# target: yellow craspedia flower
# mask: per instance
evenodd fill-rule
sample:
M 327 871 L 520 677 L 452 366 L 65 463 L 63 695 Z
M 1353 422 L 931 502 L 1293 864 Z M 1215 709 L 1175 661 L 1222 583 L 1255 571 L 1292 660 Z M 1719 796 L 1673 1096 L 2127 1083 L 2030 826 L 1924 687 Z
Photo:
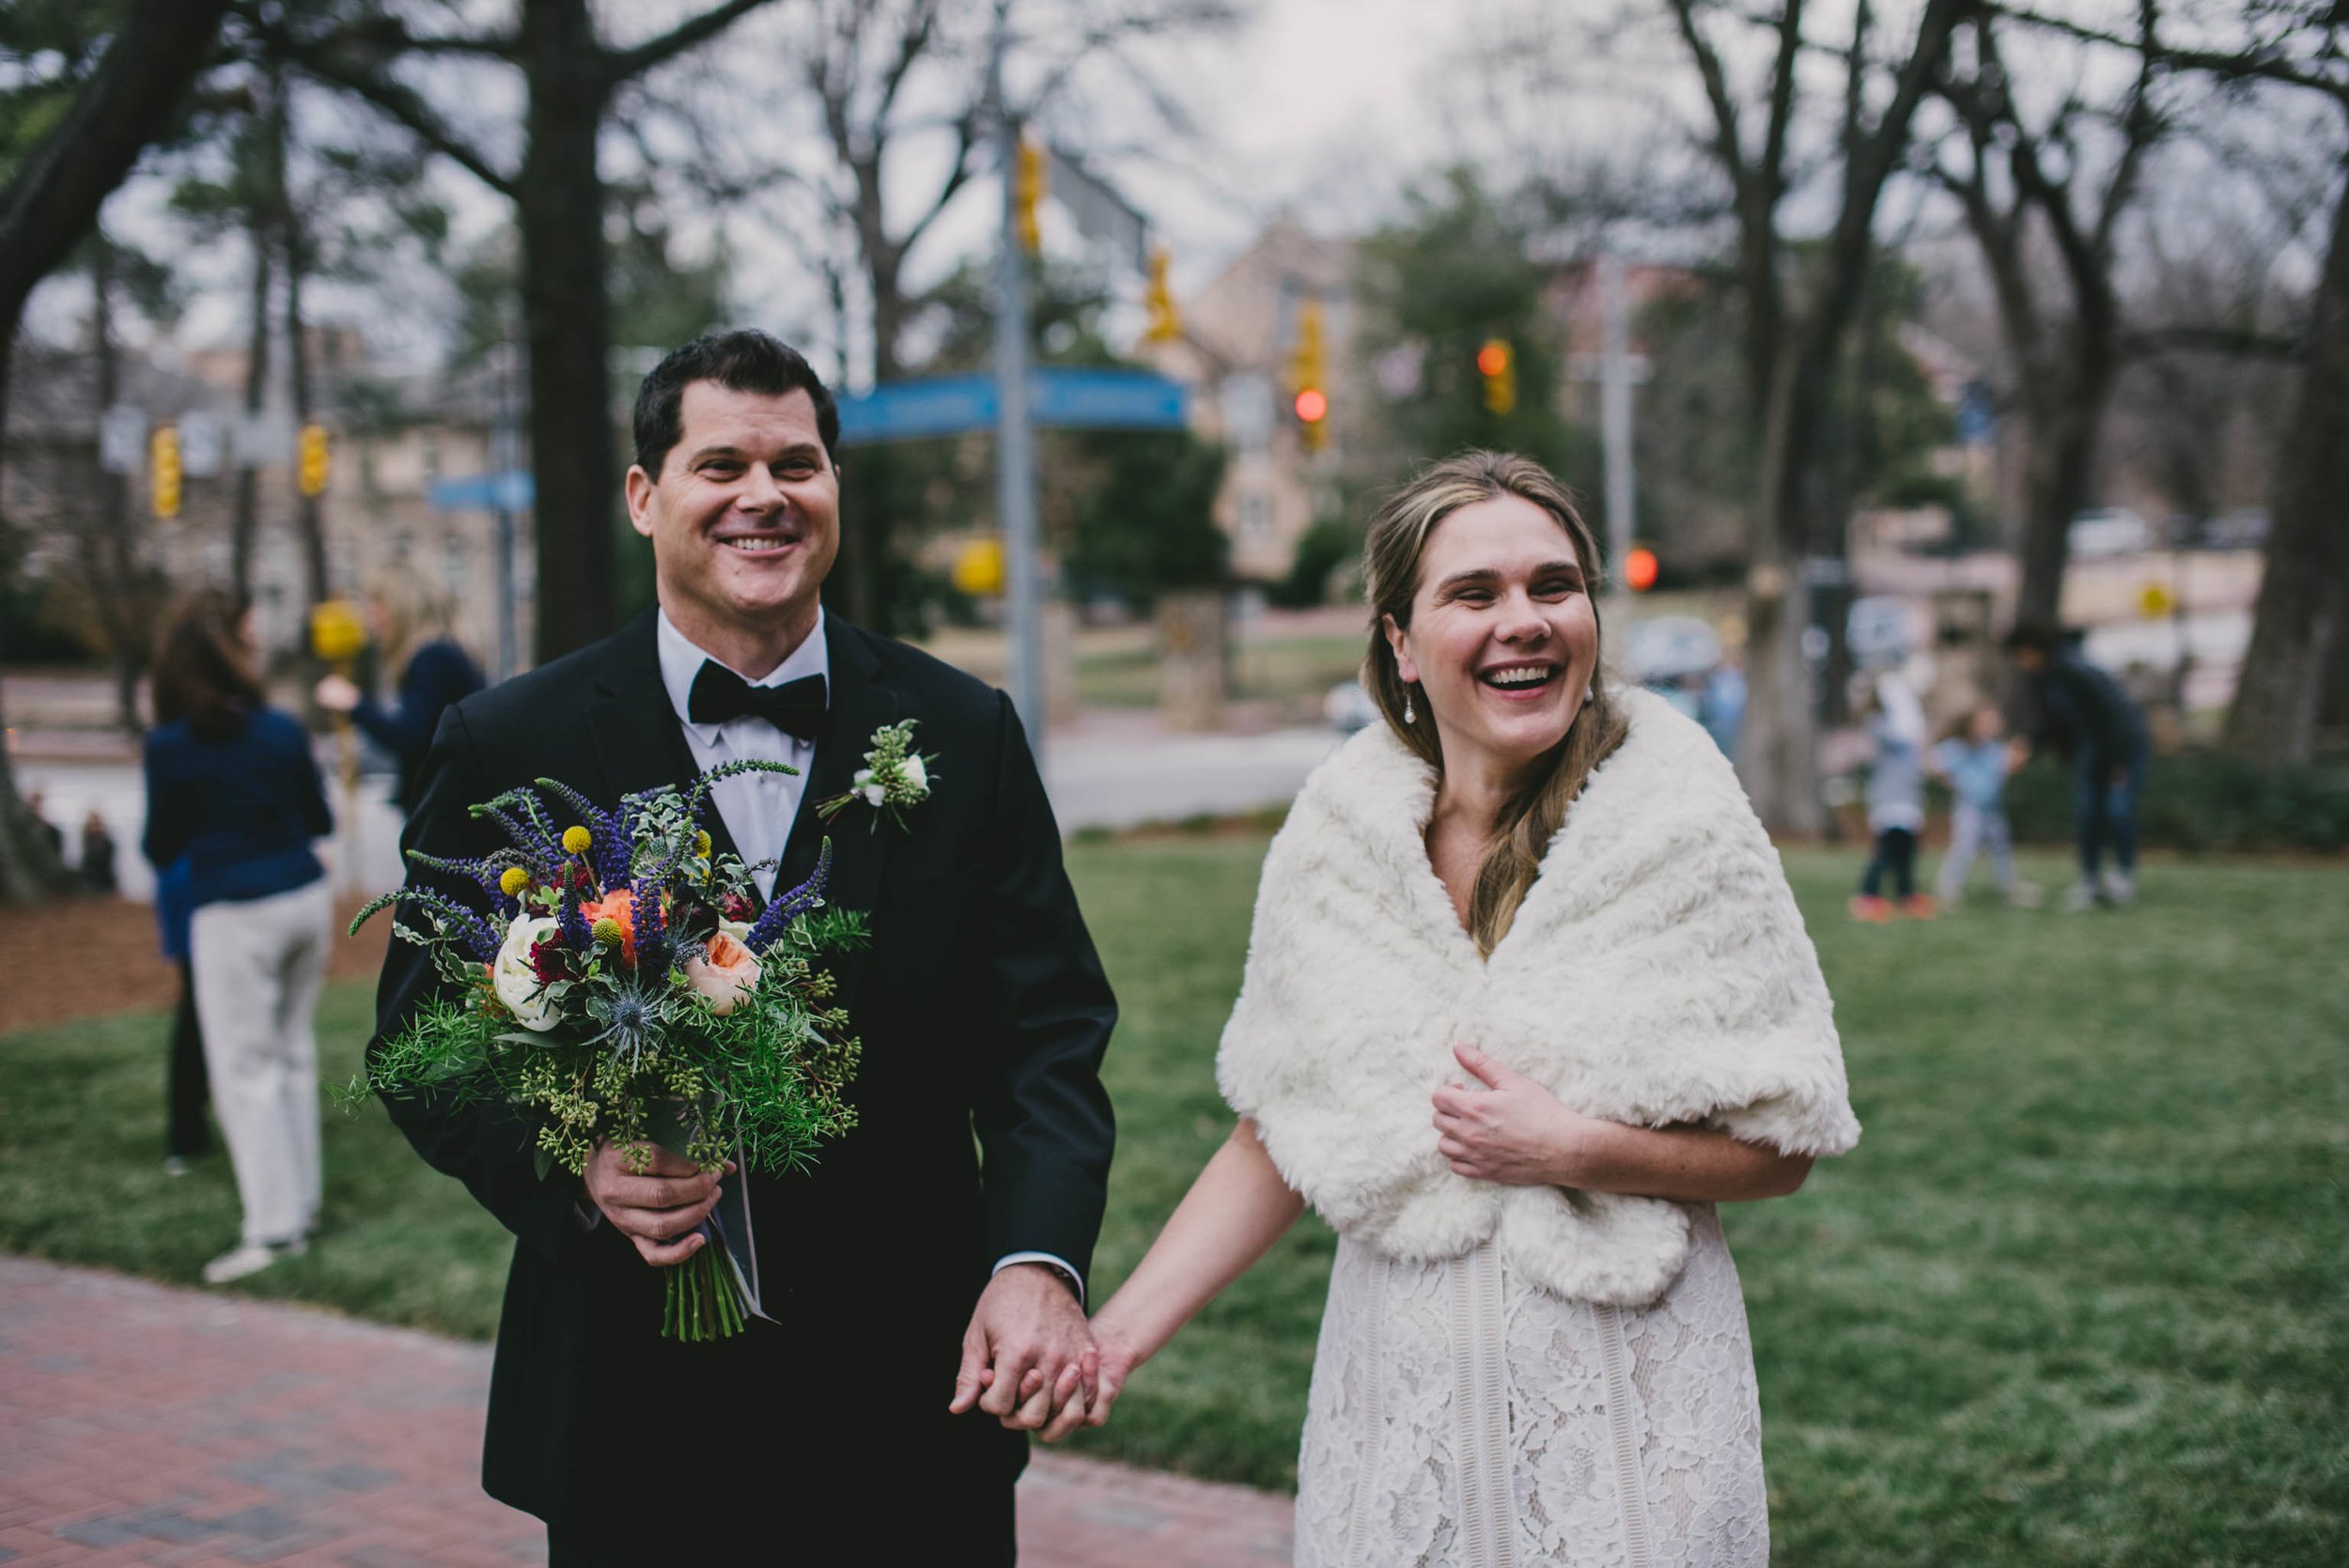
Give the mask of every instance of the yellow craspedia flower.
M 585 827 L 575 825 L 566 830 L 562 836 L 561 845 L 566 852 L 573 854 L 583 853 L 592 845 L 592 835 Z
M 506 868 L 500 877 L 499 886 L 502 893 L 509 896 L 517 896 L 528 887 L 531 879 L 529 872 L 520 865 Z
M 623 942 L 626 933 L 619 921 L 608 915 L 597 920 L 590 930 L 597 942 L 607 945 L 615 945 Z
M 712 848 L 712 838 L 707 831 L 696 832 L 694 843 L 695 854 L 705 857 L 710 856 Z

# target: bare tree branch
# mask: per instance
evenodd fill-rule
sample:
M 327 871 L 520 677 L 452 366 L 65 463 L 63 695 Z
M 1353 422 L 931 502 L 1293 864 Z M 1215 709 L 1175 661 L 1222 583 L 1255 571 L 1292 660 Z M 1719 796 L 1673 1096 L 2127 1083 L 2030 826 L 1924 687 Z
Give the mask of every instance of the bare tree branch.
M 748 12 L 765 4 L 767 0 L 729 0 L 681 23 L 669 31 L 627 50 L 606 51 L 602 70 L 607 86 L 615 86 L 718 35 Z

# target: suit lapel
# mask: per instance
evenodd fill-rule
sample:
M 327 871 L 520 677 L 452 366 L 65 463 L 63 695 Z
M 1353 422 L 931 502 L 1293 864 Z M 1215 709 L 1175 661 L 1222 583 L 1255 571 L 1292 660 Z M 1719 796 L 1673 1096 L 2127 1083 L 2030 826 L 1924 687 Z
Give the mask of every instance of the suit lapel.
M 817 810 L 818 802 L 846 793 L 877 728 L 895 722 L 899 716 L 898 695 L 882 682 L 879 668 L 862 632 L 834 616 L 826 615 L 831 709 L 826 734 L 816 747 L 813 764 L 787 844 L 776 885 L 780 893 L 797 885 L 814 871 L 823 839 L 831 838 L 834 856 L 825 896 L 829 906 L 869 913 L 876 906 L 894 831 L 861 803 L 849 807 L 825 825 Z

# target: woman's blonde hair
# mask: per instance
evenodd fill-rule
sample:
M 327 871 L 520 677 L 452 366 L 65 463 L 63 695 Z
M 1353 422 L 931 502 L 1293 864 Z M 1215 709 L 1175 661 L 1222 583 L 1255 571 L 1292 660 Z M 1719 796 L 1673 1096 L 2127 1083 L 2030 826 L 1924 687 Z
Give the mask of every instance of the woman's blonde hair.
M 1505 496 L 1519 497 L 1548 514 L 1569 538 L 1590 591 L 1597 588 L 1603 564 L 1597 539 L 1563 486 L 1538 463 L 1517 455 L 1476 449 L 1433 464 L 1389 497 L 1369 524 L 1364 555 L 1365 591 L 1372 615 L 1364 683 L 1392 734 L 1440 775 L 1443 763 L 1435 720 L 1424 701 L 1413 702 L 1383 628 L 1386 617 L 1408 629 L 1426 544 L 1445 519 L 1463 507 Z M 1610 696 L 1602 659 L 1593 674 L 1590 694 L 1563 740 L 1534 768 L 1526 783 L 1502 805 L 1478 872 L 1470 904 L 1468 927 L 1480 951 L 1487 956 L 1508 930 L 1536 876 L 1545 851 L 1593 769 L 1622 743 L 1628 722 Z
M 381 607 L 384 621 L 382 643 L 378 651 L 379 666 L 386 678 L 397 680 L 413 652 L 425 644 L 450 635 L 455 609 L 449 596 L 437 589 L 418 571 L 402 562 L 385 562 L 367 570 L 361 583 L 362 595 Z

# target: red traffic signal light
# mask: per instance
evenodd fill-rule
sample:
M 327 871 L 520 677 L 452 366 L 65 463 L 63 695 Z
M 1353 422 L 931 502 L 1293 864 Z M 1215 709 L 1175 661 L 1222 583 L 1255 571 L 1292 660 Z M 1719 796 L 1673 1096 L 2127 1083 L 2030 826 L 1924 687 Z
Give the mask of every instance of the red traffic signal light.
M 1298 418 L 1307 424 L 1317 424 L 1328 415 L 1328 400 L 1326 395 L 1318 388 L 1309 386 L 1298 391 L 1294 402 L 1294 409 Z
M 1476 355 L 1476 365 L 1481 374 L 1487 377 L 1499 377 L 1509 369 L 1510 357 L 1508 347 L 1498 339 L 1485 343 Z
M 1627 587 L 1635 592 L 1644 592 L 1654 587 L 1658 576 L 1659 565 L 1656 552 L 1644 546 L 1639 546 L 1627 552 L 1624 562 L 1624 580 Z

